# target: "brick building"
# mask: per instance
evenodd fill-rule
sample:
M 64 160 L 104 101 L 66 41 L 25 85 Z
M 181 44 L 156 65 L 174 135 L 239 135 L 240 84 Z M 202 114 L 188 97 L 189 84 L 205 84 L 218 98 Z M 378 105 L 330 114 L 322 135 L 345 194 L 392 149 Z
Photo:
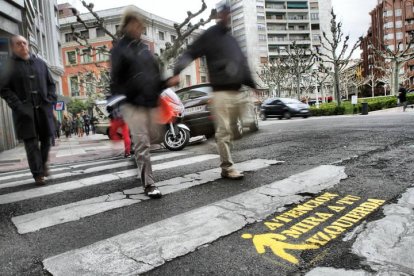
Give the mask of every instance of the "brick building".
M 72 7 L 67 4 L 62 4 L 59 11 L 60 19 L 63 63 L 65 67 L 65 72 L 62 78 L 62 89 L 65 96 L 82 99 L 86 99 L 103 92 L 104 80 L 108 80 L 109 58 L 108 50 L 112 49 L 112 39 L 103 29 L 98 27 L 86 29 L 82 24 L 78 23 L 75 16 L 71 15 Z M 142 37 L 143 41 L 154 54 L 160 54 L 166 43 L 171 43 L 177 38 L 175 30 L 173 26 L 175 22 L 160 17 L 133 6 L 128 7 L 136 9 L 143 15 L 146 20 L 146 30 Z M 186 86 L 207 82 L 207 71 L 199 59 L 184 70 L 181 75 L 183 78 L 182 83 Z M 111 34 L 116 34 L 120 24 L 122 13 L 125 7 L 120 7 L 95 12 L 105 21 L 105 27 Z M 92 47 L 82 47 L 78 42 L 74 41 L 72 33 L 72 25 L 81 36 L 88 38 L 88 42 Z M 80 14 L 80 16 L 88 25 L 96 20 L 91 13 Z M 189 44 L 194 37 L 190 37 L 188 42 Z M 193 35 L 199 35 L 198 30 Z
M 368 31 L 362 42 L 361 47 L 362 52 L 361 56 L 363 68 L 363 76 L 367 77 L 371 74 L 382 75 L 378 67 L 381 67 L 386 69 L 387 65 L 383 58 L 376 54 L 373 48 L 381 50 L 388 49 L 395 53 L 407 49 L 409 42 L 412 38 L 414 27 L 414 0 L 378 0 L 377 6 L 370 12 L 371 20 L 371 26 Z M 399 71 L 400 79 L 414 86 L 414 61 L 412 60 L 407 62 L 405 66 Z M 410 46 L 414 49 L 414 44 Z

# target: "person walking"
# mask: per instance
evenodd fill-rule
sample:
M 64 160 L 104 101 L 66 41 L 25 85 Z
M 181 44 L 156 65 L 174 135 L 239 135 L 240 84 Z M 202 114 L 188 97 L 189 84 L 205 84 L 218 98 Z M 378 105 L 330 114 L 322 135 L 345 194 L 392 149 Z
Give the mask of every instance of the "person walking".
M 84 124 L 84 131 L 87 136 L 89 136 L 90 128 L 90 123 L 91 119 L 88 113 L 84 111 L 82 118 L 83 118 Z
M 237 118 L 241 116 L 247 102 L 246 95 L 239 90 L 244 85 L 256 88 L 249 69 L 247 61 L 240 48 L 236 40 L 229 32 L 228 25 L 230 21 L 230 9 L 228 5 L 223 5 L 218 8 L 217 21 L 216 25 L 211 27 L 207 30 L 195 41 L 189 47 L 179 58 L 176 63 L 174 70 L 174 76 L 167 81 L 168 86 L 175 86 L 180 82 L 179 73 L 194 60 L 202 56 L 206 57 L 210 81 L 214 91 L 213 96 L 213 103 L 216 128 L 216 141 L 221 161 L 221 176 L 224 178 L 235 179 L 239 179 L 243 178 L 243 173 L 235 169 L 230 150 L 232 146 L 232 130 L 236 128 L 237 122 Z
M 10 38 L 10 46 L 12 51 L 12 55 L 9 61 L 8 67 L 1 79 L 0 95 L 7 103 L 13 112 L 16 131 L 19 139 L 23 140 L 26 152 L 30 170 L 37 185 L 45 185 L 45 177 L 49 176 L 47 164 L 52 138 L 54 135 L 55 129 L 53 121 L 49 113 L 57 99 L 55 84 L 50 74 L 46 63 L 41 59 L 30 53 L 27 40 L 23 36 L 15 35 Z
M 399 95 L 398 96 L 400 105 L 404 106 L 403 107 L 403 112 L 405 112 L 408 103 L 407 102 L 407 91 L 403 85 L 404 84 L 400 84 L 399 93 Z
M 64 115 L 64 117 L 62 121 L 62 128 L 65 134 L 66 138 L 67 138 L 71 137 L 72 131 L 72 122 L 67 115 Z
M 111 71 L 111 91 L 112 95 L 126 95 L 125 101 L 120 108 L 123 118 L 128 125 L 133 139 L 135 160 L 137 164 L 138 173 L 141 179 L 145 195 L 151 198 L 159 198 L 163 195 L 155 185 L 150 155 L 151 138 L 154 138 L 157 131 L 156 117 L 157 117 L 159 97 L 165 85 L 162 81 L 158 63 L 146 44 L 141 39 L 141 35 L 145 29 L 145 22 L 141 14 L 132 9 L 126 9 L 122 17 L 120 30 L 123 36 L 112 50 L 111 57 L 111 62 L 112 66 Z
M 82 116 L 79 114 L 77 114 L 75 122 L 76 123 L 76 127 L 78 135 L 78 137 L 83 137 L 84 133 L 84 122 Z
M 110 139 L 115 141 L 119 140 L 123 140 L 124 142 L 124 157 L 128 159 L 131 155 L 131 145 L 130 132 L 128 126 L 124 120 L 120 111 L 120 106 L 118 105 L 114 105 L 116 106 L 108 106 L 107 109 L 108 113 L 109 111 L 110 124 L 109 133 Z M 118 132 L 121 131 L 121 133 Z

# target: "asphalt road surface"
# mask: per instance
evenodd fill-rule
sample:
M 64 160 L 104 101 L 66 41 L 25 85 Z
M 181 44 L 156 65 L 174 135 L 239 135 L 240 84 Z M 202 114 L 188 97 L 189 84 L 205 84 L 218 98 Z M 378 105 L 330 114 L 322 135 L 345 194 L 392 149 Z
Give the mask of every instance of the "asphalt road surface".
M 414 154 L 414 113 L 386 113 L 364 116 L 347 116 L 284 120 L 270 119 L 262 123 L 259 132 L 246 134 L 242 139 L 235 142 L 233 156 L 236 166 L 245 171 L 245 179 L 238 181 L 220 179 L 219 160 L 213 139 L 188 147 L 182 152 L 157 151 L 153 153 L 156 182 L 165 196 L 159 200 L 148 200 L 142 193 L 132 160 L 118 159 L 97 160 L 77 165 L 51 167 L 53 175 L 46 187 L 34 187 L 26 171 L 0 174 L 0 275 L 287 275 L 323 275 L 314 269 L 333 268 L 348 271 L 352 275 L 376 275 L 380 270 L 407 275 L 414 273 L 413 265 L 389 265 L 385 260 L 374 265 L 363 253 L 374 245 L 369 236 L 362 236 L 371 225 L 387 217 L 386 208 L 397 203 L 413 184 Z M 411 246 L 401 258 L 409 261 L 414 252 Z M 382 245 L 393 237 L 384 235 Z

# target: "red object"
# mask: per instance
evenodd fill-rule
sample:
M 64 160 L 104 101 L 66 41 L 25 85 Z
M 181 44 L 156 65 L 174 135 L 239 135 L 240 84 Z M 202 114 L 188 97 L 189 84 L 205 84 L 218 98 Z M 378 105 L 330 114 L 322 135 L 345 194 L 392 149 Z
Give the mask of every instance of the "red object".
M 159 102 L 160 113 L 159 114 L 159 123 L 164 124 L 170 123 L 175 116 L 175 113 L 173 107 L 169 104 L 168 100 L 167 100 L 162 97 L 160 97 Z
M 111 140 L 117 141 L 124 140 L 125 154 L 130 154 L 131 144 L 130 136 L 129 131 L 128 125 L 125 123 L 123 119 L 112 119 L 111 122 L 109 129 L 109 135 Z

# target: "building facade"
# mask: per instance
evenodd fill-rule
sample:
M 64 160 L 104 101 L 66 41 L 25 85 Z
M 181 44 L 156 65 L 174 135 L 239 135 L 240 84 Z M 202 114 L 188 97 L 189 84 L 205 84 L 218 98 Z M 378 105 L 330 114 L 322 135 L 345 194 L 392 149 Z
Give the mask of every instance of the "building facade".
M 323 51 L 321 47 L 321 39 L 323 30 L 329 33 L 330 27 L 331 11 L 332 7 L 331 0 L 223 0 L 216 5 L 226 4 L 230 6 L 232 19 L 231 23 L 232 33 L 238 41 L 243 51 L 248 58 L 250 67 L 257 83 L 261 83 L 260 79 L 256 73 L 261 71 L 262 64 L 266 63 L 271 59 L 288 55 L 288 51 L 294 42 L 299 46 L 314 49 L 318 48 Z
M 371 26 L 363 40 L 361 47 L 362 52 L 361 57 L 363 64 L 363 76 L 366 78 L 373 74 L 380 74 L 378 67 L 387 69 L 386 61 L 378 55 L 374 49 L 384 51 L 386 48 L 395 53 L 405 51 L 413 37 L 414 27 L 414 0 L 378 0 L 377 6 L 370 12 L 371 20 Z M 412 86 L 414 85 L 414 60 L 410 60 L 399 70 L 399 77 L 400 81 L 408 83 Z M 414 43 L 410 47 L 414 48 Z M 389 74 L 391 72 L 384 72 Z
M 68 4 L 60 5 L 59 11 L 60 17 L 63 62 L 65 67 L 65 71 L 62 78 L 63 90 L 63 94 L 68 97 L 83 99 L 94 99 L 103 97 L 103 83 L 109 79 L 109 51 L 113 46 L 113 39 L 104 31 L 106 30 L 112 34 L 116 34 L 120 25 L 123 10 L 127 7 L 123 7 L 104 10 L 96 12 L 100 18 L 104 20 L 105 24 L 105 29 L 99 27 L 90 27 L 97 20 L 91 13 L 81 14 L 80 16 L 84 22 L 88 25 L 88 29 L 77 21 L 76 16 L 71 15 L 71 8 Z M 173 26 L 175 22 L 168 20 L 147 12 L 134 6 L 128 6 L 127 8 L 136 9 L 146 19 L 146 28 L 142 38 L 143 41 L 154 54 L 160 55 L 165 48 L 167 43 L 172 43 L 178 37 Z M 184 70 L 181 75 L 182 79 L 181 84 L 187 86 L 207 82 L 207 71 L 202 61 L 197 60 Z M 83 46 L 73 39 L 72 27 L 73 26 L 75 31 L 88 40 L 88 46 Z M 187 42 L 191 43 L 192 39 L 200 32 L 196 32 Z
M 35 54 L 47 63 L 57 87 L 57 93 L 61 94 L 62 89 L 60 83 L 63 70 L 59 47 L 59 27 L 57 17 L 57 5 L 56 0 L 44 0 L 40 1 L 34 0 L 13 0 L 15 1 L 0 0 L 0 67 L 10 57 L 9 38 L 16 33 L 26 37 L 30 45 L 31 52 Z M 0 99 L 0 151 L 14 147 L 17 143 L 13 125 L 11 112 L 4 101 Z

